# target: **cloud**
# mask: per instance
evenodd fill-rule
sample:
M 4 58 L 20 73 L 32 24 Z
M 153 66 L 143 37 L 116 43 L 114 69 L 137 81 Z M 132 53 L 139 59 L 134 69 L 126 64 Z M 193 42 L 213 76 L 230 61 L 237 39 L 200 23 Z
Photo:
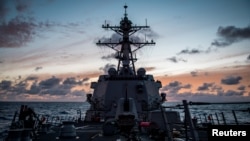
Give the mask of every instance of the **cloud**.
M 243 96 L 244 92 L 243 91 L 239 91 L 229 90 L 228 91 L 220 90 L 221 91 L 217 91 L 216 94 L 212 94 L 205 92 L 198 92 L 192 93 L 192 92 L 174 93 L 166 93 L 167 95 L 166 99 L 168 100 L 177 101 L 181 101 L 185 99 L 185 100 L 190 101 L 209 102 L 222 102 L 220 101 L 227 102 L 234 102 L 241 101 L 239 102 L 247 101 L 247 103 L 250 99 L 250 97 L 248 96 Z
M 189 89 L 193 86 L 191 84 L 187 84 L 183 85 L 181 82 L 177 81 L 174 81 L 170 82 L 170 83 L 166 85 L 161 88 L 161 91 L 163 91 L 170 95 L 175 95 L 173 94 L 179 93 L 177 92 L 181 89 Z
M 33 19 L 28 19 L 24 17 L 16 17 L 7 23 L 4 23 L 6 22 L 0 24 L 0 47 L 18 47 L 22 46 L 28 42 L 32 41 L 33 37 L 34 33 L 35 34 L 34 30 L 36 25 L 34 24 Z
M 217 93 L 218 91 L 222 91 L 224 89 L 222 87 L 214 84 L 210 87 L 210 92 L 214 92 Z
M 178 56 L 180 54 L 198 54 L 202 52 L 204 52 L 204 51 L 197 49 L 190 49 L 192 50 L 188 49 L 183 49 L 185 50 L 181 50 L 178 54 L 177 52 Z
M 82 82 L 85 82 L 89 80 L 89 79 L 90 78 L 86 77 L 82 79 Z
M 32 41 L 32 37 L 34 33 L 35 24 L 34 22 L 34 18 L 33 18 L 26 13 L 24 13 L 28 11 L 31 4 L 31 1 L 27 0 L 21 0 L 13 1 L 14 4 L 10 6 L 8 3 L 10 1 L 5 0 L 1 0 L 0 5 L 0 34 L 0 47 L 17 47 L 22 46 L 26 43 Z M 12 18 L 8 21 L 6 21 L 6 17 L 9 13 L 11 9 L 12 9 L 16 10 L 17 14 L 14 18 Z
M 3 90 L 9 89 L 11 86 L 12 82 L 7 80 L 2 80 L 0 84 L 0 88 Z
M 107 63 L 104 67 L 100 67 L 99 70 L 104 70 L 102 71 L 106 74 L 108 74 L 108 70 L 111 68 L 116 68 L 116 65 L 108 63 L 108 65 Z
M 98 43 L 100 41 L 102 43 L 112 43 L 110 42 L 114 43 L 118 43 L 122 40 L 122 36 L 116 33 L 113 33 L 110 38 L 104 37 L 103 37 L 100 39 L 99 39 Z
M 147 71 L 146 72 L 155 70 L 157 68 L 153 67 L 145 67 L 143 68 Z
M 55 77 L 54 75 L 53 77 L 46 80 L 41 81 L 39 84 L 41 86 L 43 86 L 41 87 L 46 89 L 47 88 L 51 88 L 59 84 L 60 80 L 60 79 Z
M 53 77 L 42 81 L 40 83 L 34 82 L 33 83 L 30 88 L 31 89 L 27 90 L 27 93 L 32 94 L 43 95 L 47 94 L 52 95 L 66 95 L 70 93 L 71 93 L 71 88 L 72 88 L 77 85 L 82 85 L 83 82 L 88 80 L 89 79 L 76 80 L 76 78 L 72 77 L 67 78 L 63 80 L 54 76 Z
M 221 82 L 222 84 L 231 85 L 239 84 L 240 82 L 239 81 L 243 78 L 240 76 L 228 76 L 225 78 L 221 79 Z
M 39 78 L 36 76 L 29 76 L 25 79 L 28 80 L 37 80 Z
M 39 86 L 35 81 L 31 86 L 29 90 L 27 90 L 27 93 L 32 94 L 39 94 L 42 89 L 43 88 L 39 87 Z
M 236 89 L 228 90 L 224 90 L 220 85 L 216 85 L 216 83 L 212 82 L 205 82 L 200 85 L 199 84 L 196 90 L 191 89 L 194 87 L 190 84 L 183 84 L 182 82 L 178 81 L 171 81 L 160 89 L 160 92 L 163 92 L 167 94 L 166 100 L 171 101 L 181 101 L 185 99 L 185 100 L 192 101 L 203 101 L 214 102 L 218 102 L 225 101 L 223 102 L 230 101 L 249 101 L 250 97 L 245 94 L 247 92 L 245 86 L 241 85 Z M 233 79 L 231 76 L 225 78 L 229 84 L 239 82 L 240 76 L 233 76 Z
M 210 90 L 208 89 L 214 85 L 214 83 L 203 83 L 203 85 L 198 87 L 197 91 L 198 90 L 199 91 L 203 91 Z
M 25 82 L 23 81 L 19 83 L 12 87 L 11 90 L 8 91 L 11 92 L 16 95 L 20 95 L 24 93 L 26 93 L 26 88 L 28 84 Z
M 230 45 L 234 42 L 232 41 L 217 40 L 214 40 L 211 44 L 212 46 L 221 47 L 225 47 Z
M 243 85 L 242 85 L 237 88 L 237 89 L 242 91 L 245 90 L 246 87 Z
M 37 71 L 43 68 L 44 67 L 37 67 L 36 66 L 35 71 Z
M 90 78 L 86 77 L 79 76 L 75 77 L 70 77 L 64 78 L 64 76 L 59 77 L 53 76 L 49 78 L 41 80 L 39 80 L 37 76 L 29 76 L 29 77 L 21 79 L 21 78 L 14 81 L 4 80 L 3 79 L 0 83 L 0 100 L 3 101 L 16 101 L 14 100 L 21 101 L 42 101 L 80 101 L 78 100 L 83 101 L 86 99 L 86 91 L 84 90 L 87 85 L 88 87 L 88 82 Z
M 63 84 L 76 85 L 81 85 L 82 83 L 82 81 L 76 81 L 76 78 L 72 77 L 68 78 L 66 78 L 63 82 Z M 84 79 L 83 79 L 83 81 L 88 81 Z
M 230 45 L 236 42 L 246 39 L 250 39 L 250 26 L 244 27 L 245 28 L 240 28 L 233 26 L 228 26 L 224 27 L 220 26 L 217 31 L 217 35 L 221 38 L 215 40 L 210 44 L 217 47 L 225 47 Z
M 250 26 L 249 26 L 242 28 L 238 28 L 234 26 L 228 26 L 226 27 L 219 27 L 217 32 L 219 36 L 221 36 L 228 39 L 249 39 L 250 37 Z
M 151 39 L 155 39 L 159 38 L 159 36 L 156 32 L 151 29 L 153 28 L 146 28 L 148 29 L 143 29 L 138 31 L 137 33 L 138 33 L 150 38 Z
M 110 60 L 116 58 L 116 53 L 111 53 L 111 54 L 104 56 L 101 57 L 101 59 L 106 60 Z
M 16 6 L 15 7 L 18 12 L 26 12 L 29 8 L 31 4 L 31 0 L 16 0 L 18 1 L 14 1 L 16 2 Z
M 248 26 L 243 28 L 239 28 L 234 26 L 228 26 L 224 27 L 220 26 L 217 31 L 217 34 L 219 38 L 214 40 L 211 44 L 212 45 L 205 50 L 195 49 L 197 48 L 189 49 L 184 49 L 177 53 L 177 55 L 186 54 L 194 55 L 195 54 L 206 53 L 210 53 L 210 52 L 215 49 L 211 47 L 213 46 L 218 47 L 226 47 L 236 42 L 242 41 L 243 40 L 250 39 L 250 25 Z
M 193 86 L 190 84 L 185 84 L 187 85 L 182 85 L 182 88 L 187 89 L 189 89 Z
M 81 90 L 76 90 L 71 93 L 71 94 L 75 96 L 85 96 L 86 92 L 85 94 L 85 91 Z
M 243 96 L 244 92 L 245 91 L 240 91 L 240 92 L 232 90 L 229 90 L 225 92 L 223 91 L 218 91 L 217 95 L 220 96 Z
M 50 89 L 46 89 L 42 91 L 41 90 L 41 94 L 45 94 L 56 95 L 65 95 L 69 93 L 70 93 L 71 86 L 67 85 L 53 85 L 55 86 L 48 88 Z
M 179 87 L 182 83 L 178 81 L 173 81 L 171 82 L 170 82 L 168 86 L 173 87 Z
M 247 58 L 247 60 L 250 60 L 250 54 Z
M 174 62 L 172 63 L 177 63 L 181 61 L 182 62 L 186 62 L 188 61 L 181 58 L 178 58 L 174 56 L 175 57 L 167 58 L 168 61 Z
M 31 11 L 30 7 L 32 6 L 32 1 L 30 0 L 17 0 L 12 3 L 14 4 L 8 4 L 9 1 L 5 0 L 1 0 L 0 5 L 0 48 L 18 47 L 22 47 L 26 45 L 34 40 L 34 37 L 42 37 L 40 36 L 44 31 L 55 32 L 55 30 L 51 30 L 52 28 L 57 27 L 63 28 L 64 29 L 60 29 L 56 32 L 64 33 L 67 37 L 70 32 L 72 32 L 81 34 L 85 32 L 83 30 L 77 27 L 80 27 L 81 23 L 77 22 L 77 23 L 73 22 L 64 24 L 58 23 L 51 21 L 37 21 L 37 19 L 31 14 L 35 13 Z M 8 21 L 6 16 L 9 15 L 13 15 L 8 13 L 12 10 L 14 9 L 16 13 L 17 14 L 10 17 L 8 17 Z
M 21 81 L 17 83 L 13 83 L 12 81 L 5 80 L 2 80 L 1 84 L 0 82 L 0 99 L 4 96 L 10 95 L 13 96 L 13 97 L 18 95 L 22 93 L 25 93 L 26 91 L 27 84 L 26 81 Z
M 194 77 L 198 76 L 198 72 L 196 71 L 191 71 L 190 74 Z

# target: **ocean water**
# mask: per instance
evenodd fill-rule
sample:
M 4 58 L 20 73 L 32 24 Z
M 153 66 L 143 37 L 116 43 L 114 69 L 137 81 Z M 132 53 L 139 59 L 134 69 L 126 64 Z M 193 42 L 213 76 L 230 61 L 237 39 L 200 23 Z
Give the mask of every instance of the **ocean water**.
M 39 117 L 42 115 L 47 116 L 48 120 L 55 123 L 59 121 L 59 116 L 61 120 L 72 120 L 76 119 L 80 117 L 80 110 L 81 112 L 81 118 L 83 119 L 85 115 L 86 110 L 91 106 L 86 102 L 0 102 L 0 133 L 5 132 L 9 127 L 16 111 L 19 111 L 21 105 L 26 105 L 35 110 Z M 199 105 L 195 105 L 189 106 L 192 117 L 197 117 L 199 122 L 214 122 L 214 124 L 224 124 L 223 115 L 226 120 L 226 124 L 236 124 L 236 121 L 232 112 L 234 110 L 238 123 L 242 124 L 243 123 L 250 123 L 250 103 L 243 103 L 241 104 L 219 104 Z M 184 115 L 184 109 L 180 106 L 176 106 L 183 103 L 179 102 L 167 102 L 162 105 L 169 107 L 165 110 L 170 110 L 179 111 L 182 119 L 183 119 Z M 211 114 L 210 118 L 207 117 Z

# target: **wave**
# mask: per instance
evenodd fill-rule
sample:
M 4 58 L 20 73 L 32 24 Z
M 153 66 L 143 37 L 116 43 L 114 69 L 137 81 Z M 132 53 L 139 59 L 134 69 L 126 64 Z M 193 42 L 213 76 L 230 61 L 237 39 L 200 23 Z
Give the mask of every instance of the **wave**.
M 67 114 L 71 114 L 70 113 L 66 111 L 62 111 L 60 112 L 59 113 L 59 114 L 63 114 L 63 115 Z
M 0 120 L 11 120 L 9 118 L 0 116 Z

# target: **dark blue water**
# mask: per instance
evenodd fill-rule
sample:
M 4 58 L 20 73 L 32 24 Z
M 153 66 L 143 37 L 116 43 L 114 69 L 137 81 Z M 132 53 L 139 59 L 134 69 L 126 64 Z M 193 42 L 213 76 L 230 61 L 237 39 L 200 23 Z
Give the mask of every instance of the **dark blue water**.
M 3 132 L 7 130 L 13 118 L 15 111 L 19 111 L 21 105 L 27 105 L 35 110 L 38 115 L 47 115 L 52 121 L 54 117 L 59 117 L 65 119 L 75 119 L 79 118 L 79 109 L 81 112 L 82 119 L 85 115 L 85 111 L 89 108 L 89 104 L 86 102 L 0 102 L 0 132 Z M 210 113 L 215 123 L 217 123 L 219 119 L 219 124 L 223 123 L 222 113 L 226 120 L 227 124 L 231 123 L 235 124 L 236 122 L 232 112 L 232 110 L 236 110 L 235 111 L 236 116 L 239 123 L 246 123 L 246 122 L 250 123 L 250 111 L 241 111 L 250 108 L 250 103 L 245 104 L 217 104 L 203 105 L 199 105 L 189 106 L 192 116 L 196 116 L 199 120 L 204 122 Z M 183 103 L 177 102 L 168 102 L 163 105 L 168 106 L 173 106 L 172 108 L 168 108 L 168 110 L 175 110 L 179 111 L 183 119 L 184 111 L 182 108 L 175 106 Z M 217 113 L 217 118 L 216 116 Z

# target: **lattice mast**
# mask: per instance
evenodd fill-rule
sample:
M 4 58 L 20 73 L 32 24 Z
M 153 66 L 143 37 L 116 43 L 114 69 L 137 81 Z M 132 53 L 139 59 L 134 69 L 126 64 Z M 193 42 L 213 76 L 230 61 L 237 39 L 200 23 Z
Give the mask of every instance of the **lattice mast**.
M 106 46 L 116 51 L 117 53 L 118 64 L 117 69 L 119 75 L 136 75 L 135 66 L 134 64 L 137 59 L 136 57 L 133 57 L 133 53 L 139 49 L 147 45 L 155 45 L 155 43 L 152 39 L 150 42 L 146 41 L 143 42 L 139 41 L 134 42 L 134 41 L 130 39 L 131 35 L 142 29 L 150 28 L 147 24 L 147 22 L 145 26 L 139 26 L 133 25 L 131 21 L 128 19 L 127 15 L 127 11 L 126 11 L 128 7 L 126 4 L 124 7 L 125 11 L 124 18 L 121 19 L 120 24 L 119 26 L 112 26 L 106 23 L 101 27 L 105 29 L 110 29 L 114 31 L 118 34 L 122 36 L 122 39 L 119 41 L 112 41 L 111 39 L 107 42 L 103 42 L 99 40 L 96 44 L 99 46 Z M 132 44 L 135 48 L 134 50 L 130 49 Z M 116 47 L 120 45 L 122 45 L 121 46 L 120 50 Z

